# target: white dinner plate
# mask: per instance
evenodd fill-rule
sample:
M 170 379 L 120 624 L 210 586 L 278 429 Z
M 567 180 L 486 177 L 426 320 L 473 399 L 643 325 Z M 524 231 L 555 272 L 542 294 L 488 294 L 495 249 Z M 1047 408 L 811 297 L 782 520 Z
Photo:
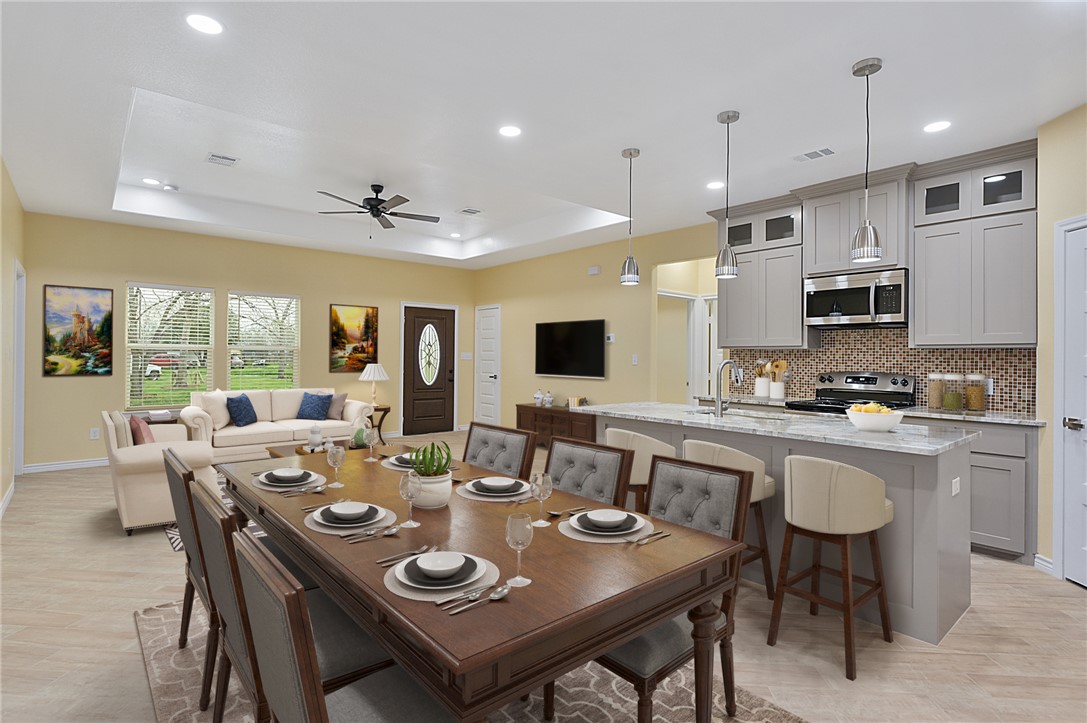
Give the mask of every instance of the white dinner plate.
M 517 483 L 510 491 L 497 491 L 486 488 L 481 485 L 477 486 L 478 480 L 473 480 L 466 484 L 467 489 L 473 493 L 489 497 L 510 497 L 519 495 L 529 489 L 529 485 L 523 481 L 510 478 L 496 478 L 492 477 L 486 479 L 506 479 L 510 484 Z
M 580 513 L 572 516 L 569 520 L 570 525 L 576 530 L 585 534 L 603 536 L 628 535 L 636 532 L 646 524 L 646 520 L 638 515 L 633 515 L 637 520 L 632 528 L 619 531 L 605 531 L 589 529 L 579 524 L 579 516 L 586 513 Z
M 261 473 L 258 477 L 259 481 L 271 487 L 288 489 L 294 487 L 306 485 L 314 482 L 317 476 L 315 473 L 303 474 L 298 481 L 290 482 L 269 481 L 267 478 L 267 473 Z
M 321 517 L 319 514 L 322 508 L 311 513 L 314 522 L 321 526 L 332 528 L 345 528 L 364 527 L 373 525 L 381 521 L 387 513 L 387 510 L 376 505 L 370 505 L 379 511 L 375 516 L 368 520 L 363 522 L 356 521 L 330 522 Z
M 484 559 L 464 553 L 465 558 L 471 558 L 475 560 L 477 564 L 476 570 L 465 580 L 453 584 L 421 586 L 412 582 L 405 573 L 403 569 L 414 557 L 410 557 L 394 567 L 394 573 L 397 580 L 401 583 L 413 589 L 427 591 L 434 591 L 454 588 L 458 587 L 469 586 L 483 576 L 487 569 L 487 563 Z

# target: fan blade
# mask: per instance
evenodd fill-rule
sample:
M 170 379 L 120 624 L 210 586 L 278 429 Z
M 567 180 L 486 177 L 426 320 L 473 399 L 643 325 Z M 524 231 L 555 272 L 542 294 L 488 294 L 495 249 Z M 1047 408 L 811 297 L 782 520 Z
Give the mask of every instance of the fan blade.
M 408 199 L 400 195 L 396 195 L 381 204 L 382 209 L 388 210 L 408 202 Z
M 362 214 L 368 212 L 364 210 L 348 210 L 346 211 L 319 211 L 318 214 Z
M 440 217 L 409 213 L 397 212 L 388 212 L 388 215 L 396 217 L 435 223 L 440 221 Z
M 359 208 L 365 209 L 365 206 L 353 201 L 331 193 L 323 190 L 319 190 L 318 193 L 341 201 L 358 207 Z
M 376 217 L 379 223 L 382 227 L 386 229 L 390 229 L 395 228 L 395 225 L 388 219 L 383 215 Z

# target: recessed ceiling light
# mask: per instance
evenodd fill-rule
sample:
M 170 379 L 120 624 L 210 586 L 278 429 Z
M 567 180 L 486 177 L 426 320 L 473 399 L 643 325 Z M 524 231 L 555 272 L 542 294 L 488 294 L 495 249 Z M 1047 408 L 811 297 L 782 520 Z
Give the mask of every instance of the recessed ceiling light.
M 984 183 L 993 183 L 1002 181 L 1006 179 L 1006 175 L 995 175 L 984 178 Z
M 451 238 L 460 238 L 462 234 L 458 233 L 452 233 L 450 234 Z
M 519 136 L 522 132 L 520 128 L 515 126 L 504 126 L 499 129 L 499 133 L 506 137 L 515 137 Z
M 723 188 L 725 184 L 720 181 L 713 181 L 706 184 L 706 188 L 712 190 L 717 190 Z
M 147 177 L 142 179 L 142 182 L 148 185 L 157 186 L 160 184 L 160 181 L 156 179 Z
M 937 121 L 924 126 L 923 130 L 928 133 L 933 133 L 945 130 L 951 126 L 951 123 L 947 121 Z
M 167 185 L 163 185 L 162 189 L 165 191 L 177 191 L 179 190 L 177 186 L 176 185 L 166 184 Z
M 186 17 L 186 21 L 190 27 L 202 33 L 214 35 L 220 34 L 223 30 L 222 24 L 210 17 L 198 14 L 191 14 Z

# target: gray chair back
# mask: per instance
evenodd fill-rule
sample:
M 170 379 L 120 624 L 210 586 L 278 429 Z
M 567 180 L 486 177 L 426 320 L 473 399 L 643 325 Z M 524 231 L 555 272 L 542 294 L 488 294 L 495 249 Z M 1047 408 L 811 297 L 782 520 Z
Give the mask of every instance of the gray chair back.
M 278 721 L 328 721 L 328 716 L 305 593 L 298 581 L 256 541 L 248 530 L 233 533 L 239 578 L 253 636 L 253 646 L 270 711 Z
M 552 476 L 553 488 L 611 505 L 622 506 L 626 498 L 633 461 L 633 451 L 572 439 L 556 437 L 552 439 L 545 470 Z
M 707 464 L 655 455 L 652 459 L 649 483 L 649 515 L 668 521 L 735 540 L 743 540 L 746 524 L 746 511 L 751 492 L 752 475 L 750 471 L 731 469 Z
M 199 537 L 194 523 L 192 498 L 188 487 L 195 479 L 193 471 L 177 455 L 173 449 L 165 449 L 164 455 L 166 474 L 176 522 L 193 583 L 205 604 L 210 604 Z
M 463 459 L 467 463 L 513 477 L 527 479 L 531 471 L 535 450 L 536 432 L 510 429 L 476 422 L 472 422 L 470 426 Z

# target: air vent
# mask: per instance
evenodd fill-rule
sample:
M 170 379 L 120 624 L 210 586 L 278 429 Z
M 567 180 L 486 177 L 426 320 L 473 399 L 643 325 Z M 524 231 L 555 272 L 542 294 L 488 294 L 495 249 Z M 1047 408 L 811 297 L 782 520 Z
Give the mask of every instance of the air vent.
M 474 208 L 468 207 L 462 209 L 458 211 L 458 213 L 469 216 L 475 216 L 481 214 L 482 212 L 481 210 Z
M 229 167 L 233 167 L 240 159 L 220 154 L 209 153 L 206 159 L 207 162 L 218 165 Z
M 793 160 L 797 162 L 805 162 L 816 159 L 835 154 L 833 150 L 828 148 L 824 148 L 804 153 L 793 157 Z

